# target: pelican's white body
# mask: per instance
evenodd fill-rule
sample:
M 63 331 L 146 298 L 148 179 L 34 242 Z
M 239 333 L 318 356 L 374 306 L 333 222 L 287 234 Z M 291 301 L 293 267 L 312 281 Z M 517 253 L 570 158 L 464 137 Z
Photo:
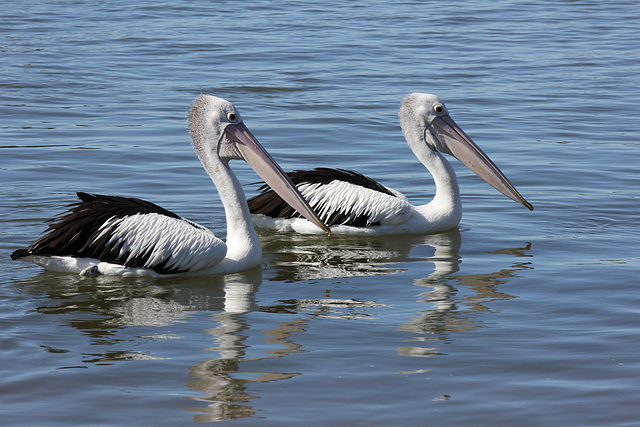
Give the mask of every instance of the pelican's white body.
M 322 219 L 327 212 L 335 210 L 348 211 L 357 214 L 364 213 L 380 225 L 361 227 L 345 225 L 334 225 L 330 227 L 332 234 L 341 235 L 379 235 L 402 234 L 432 234 L 455 228 L 460 222 L 462 215 L 462 207 L 459 189 L 454 170 L 444 157 L 435 151 L 426 148 L 429 152 L 419 154 L 418 158 L 429 156 L 427 167 L 434 179 L 436 186 L 436 195 L 428 204 L 413 206 L 403 194 L 390 188 L 394 196 L 341 181 L 334 181 L 327 185 L 304 184 L 297 187 Z M 307 234 L 320 234 L 321 230 L 303 218 L 274 218 L 259 214 L 252 214 L 255 227 Z
M 387 188 L 394 196 L 341 181 L 334 181 L 327 185 L 309 184 L 299 185 L 298 189 L 322 219 L 326 213 L 338 210 L 350 212 L 354 214 L 368 213 L 373 222 L 379 222 L 380 226 L 358 227 L 347 225 L 334 225 L 330 227 L 332 234 L 340 234 L 374 236 L 380 236 L 392 234 L 426 234 L 437 233 L 454 228 L 459 224 L 462 217 L 462 204 L 458 182 L 453 166 L 439 153 L 420 141 L 413 143 L 407 138 L 414 153 L 431 174 L 436 185 L 436 194 L 429 203 L 414 207 L 405 196 L 398 191 Z M 303 218 L 273 218 L 258 214 L 252 214 L 253 224 L 258 227 L 286 231 L 293 231 L 305 234 L 319 234 L 317 227 Z

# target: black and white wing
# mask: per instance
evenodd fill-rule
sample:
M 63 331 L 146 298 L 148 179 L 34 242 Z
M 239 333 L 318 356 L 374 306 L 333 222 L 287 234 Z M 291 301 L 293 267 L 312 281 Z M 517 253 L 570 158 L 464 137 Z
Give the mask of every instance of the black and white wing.
M 328 226 L 337 225 L 349 225 L 358 227 L 401 224 L 407 221 L 411 215 L 412 208 L 406 197 L 401 193 L 386 187 L 357 172 L 341 169 L 317 168 L 312 170 L 297 170 L 287 174 L 324 223 Z M 262 193 L 247 200 L 252 214 L 261 214 L 274 218 L 290 218 L 300 216 L 276 194 L 265 185 L 261 187 Z
M 12 258 L 16 259 L 32 255 L 88 258 L 132 268 L 141 268 L 154 270 L 157 274 L 172 274 L 199 270 L 219 263 L 226 256 L 226 245 L 209 230 L 157 205 L 140 199 L 90 194 L 79 192 L 80 201 L 70 205 L 68 211 L 55 218 L 49 220 L 50 224 L 44 235 L 26 249 L 19 249 L 12 254 Z

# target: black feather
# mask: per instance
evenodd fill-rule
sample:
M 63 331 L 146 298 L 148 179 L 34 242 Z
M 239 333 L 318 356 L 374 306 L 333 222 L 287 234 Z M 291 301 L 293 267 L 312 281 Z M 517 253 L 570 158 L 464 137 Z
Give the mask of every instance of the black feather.
M 357 172 L 344 169 L 316 168 L 312 170 L 297 170 L 287 173 L 289 177 L 296 186 L 304 184 L 328 184 L 336 180 L 346 182 L 395 197 L 388 189 L 374 180 Z M 274 218 L 287 218 L 297 217 L 301 216 L 265 183 L 258 189 L 263 192 L 247 200 L 251 213 L 263 215 Z M 334 212 L 326 218 L 321 218 L 327 226 L 338 224 L 357 226 L 358 227 L 379 225 L 379 223 L 371 223 L 367 215 L 355 216 L 349 212 Z
M 112 218 L 122 218 L 133 215 L 154 213 L 177 219 L 184 219 L 176 214 L 150 202 L 135 198 L 101 195 L 78 192 L 79 201 L 69 205 L 69 209 L 58 216 L 47 221 L 49 225 L 44 235 L 33 243 L 26 249 L 18 249 L 11 254 L 11 258 L 15 260 L 29 255 L 68 256 L 80 258 L 93 258 L 103 261 L 134 268 L 143 268 L 148 259 L 149 253 L 142 254 L 127 260 L 129 253 L 120 255 L 120 246 L 109 242 L 113 229 L 106 232 L 100 238 L 96 240 L 104 223 Z M 183 272 L 177 269 L 167 268 L 168 258 L 151 268 L 160 274 L 170 274 Z M 203 228 L 196 224 L 186 221 L 194 227 Z

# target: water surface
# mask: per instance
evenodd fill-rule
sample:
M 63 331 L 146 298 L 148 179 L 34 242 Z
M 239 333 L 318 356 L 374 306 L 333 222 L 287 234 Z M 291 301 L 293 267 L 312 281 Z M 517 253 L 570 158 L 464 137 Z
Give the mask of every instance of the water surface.
M 0 28 L 0 168 L 2 176 L 0 207 L 1 336 L 0 409 L 4 425 L 183 425 L 190 422 L 226 421 L 245 425 L 426 425 L 635 425 L 640 418 L 639 308 L 638 157 L 638 11 L 634 1 L 468 1 L 456 2 L 283 2 L 106 2 L 5 1 Z M 323 166 L 355 169 L 405 193 L 414 204 L 426 203 L 434 193 L 431 179 L 404 142 L 396 114 L 403 96 L 414 91 L 436 93 L 445 101 L 453 118 L 492 158 L 536 209 L 532 213 L 506 198 L 454 161 L 463 195 L 464 215 L 459 229 L 437 235 L 360 238 L 262 234 L 264 254 L 261 268 L 225 277 L 116 278 L 58 274 L 9 259 L 10 252 L 31 242 L 45 229 L 42 221 L 63 210 L 79 191 L 142 197 L 225 234 L 223 212 L 216 192 L 191 149 L 185 126 L 185 110 L 198 93 L 210 93 L 233 101 L 243 114 L 246 124 L 286 170 Z M 250 196 L 256 193 L 258 178 L 246 165 L 231 163 Z

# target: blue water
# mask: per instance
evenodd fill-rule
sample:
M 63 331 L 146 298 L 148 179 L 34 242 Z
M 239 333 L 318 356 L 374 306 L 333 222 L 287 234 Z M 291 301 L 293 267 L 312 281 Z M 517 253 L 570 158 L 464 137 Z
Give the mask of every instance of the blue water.
M 3 425 L 179 425 L 226 420 L 240 425 L 352 425 L 631 426 L 640 423 L 640 375 L 639 140 L 640 11 L 634 1 L 517 1 L 405 2 L 357 1 L 325 3 L 254 1 L 249 5 L 227 1 L 66 2 L 5 0 L 0 25 L 0 290 L 0 413 Z M 216 192 L 192 150 L 185 125 L 185 112 L 196 94 L 209 93 L 234 101 L 247 125 L 285 170 L 325 166 L 355 169 L 405 193 L 414 204 L 426 203 L 434 193 L 430 177 L 410 152 L 399 129 L 397 111 L 403 96 L 414 91 L 436 93 L 445 101 L 453 118 L 492 158 L 536 209 L 532 213 L 496 192 L 453 159 L 463 195 L 464 215 L 459 229 L 432 236 L 372 238 L 316 237 L 263 233 L 263 268 L 228 277 L 90 278 L 47 272 L 33 265 L 10 261 L 10 252 L 33 241 L 45 228 L 43 221 L 62 211 L 78 191 L 142 197 L 225 234 L 223 212 Z M 231 163 L 250 196 L 256 193 L 258 177 L 245 164 Z

